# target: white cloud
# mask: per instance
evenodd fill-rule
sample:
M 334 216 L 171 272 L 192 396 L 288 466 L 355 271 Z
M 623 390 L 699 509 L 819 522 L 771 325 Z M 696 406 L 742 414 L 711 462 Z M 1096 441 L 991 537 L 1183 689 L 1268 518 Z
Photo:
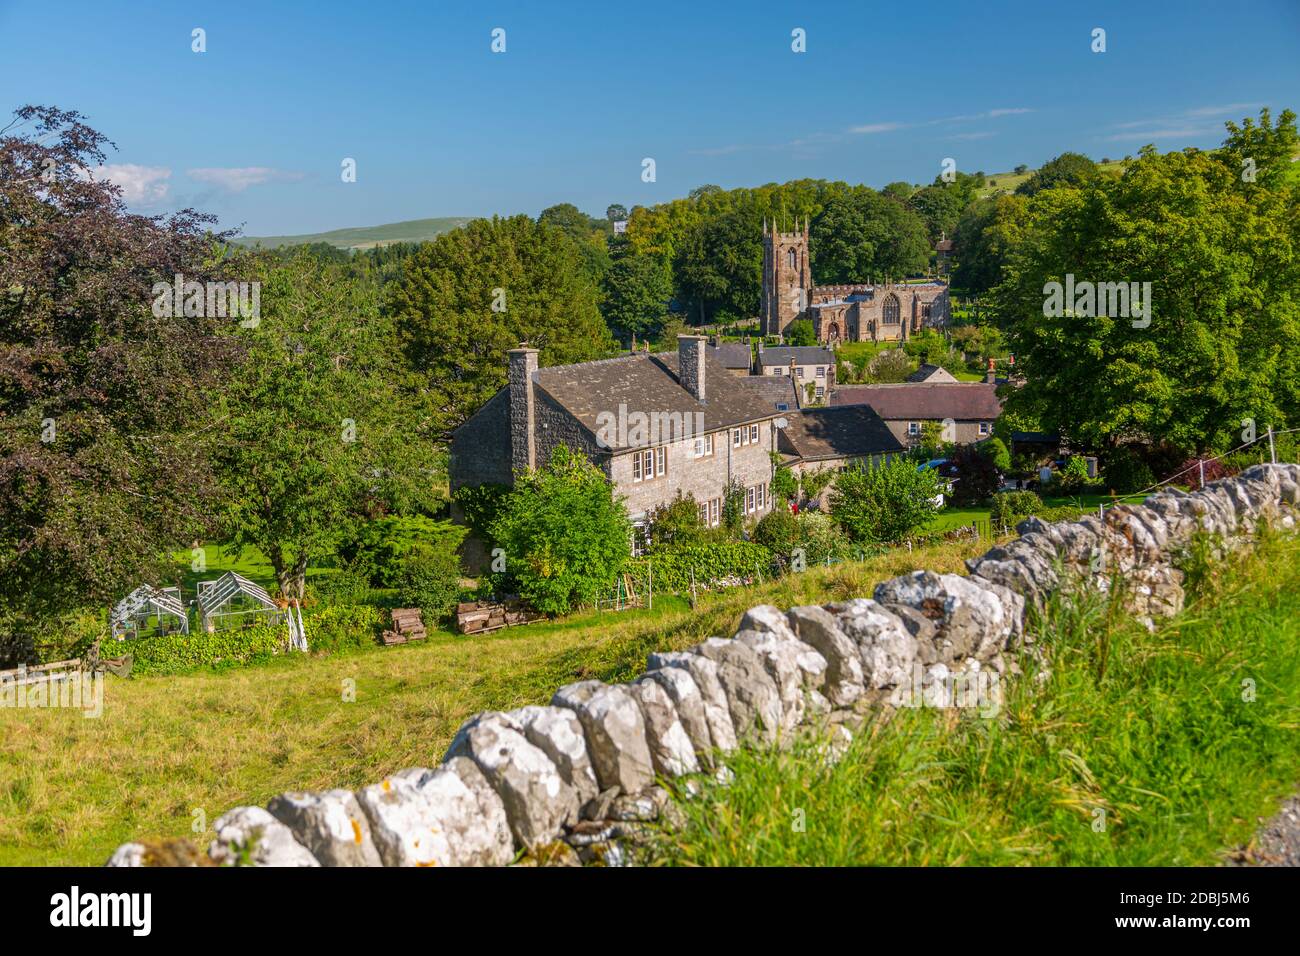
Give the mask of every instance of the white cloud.
M 280 183 L 301 181 L 306 175 L 300 172 L 284 171 L 268 167 L 227 168 L 215 167 L 190 169 L 186 173 L 193 180 L 214 185 L 228 192 L 239 193 L 251 186 L 272 182 Z
M 988 116 L 991 118 L 1007 115 L 1019 115 L 1034 112 L 1033 108 L 1003 108 L 989 111 Z
M 146 206 L 160 202 L 167 198 L 170 185 L 167 181 L 173 172 L 167 167 L 154 167 L 135 164 L 107 164 L 93 168 L 88 172 L 94 181 L 108 181 L 121 188 L 123 201 L 129 205 Z
M 966 141 L 986 139 L 997 135 L 991 131 L 978 131 L 955 134 L 944 138 L 951 140 L 961 140 Z
M 857 134 L 875 134 L 893 131 L 904 128 L 904 124 L 893 122 L 869 124 L 852 127 L 848 131 Z

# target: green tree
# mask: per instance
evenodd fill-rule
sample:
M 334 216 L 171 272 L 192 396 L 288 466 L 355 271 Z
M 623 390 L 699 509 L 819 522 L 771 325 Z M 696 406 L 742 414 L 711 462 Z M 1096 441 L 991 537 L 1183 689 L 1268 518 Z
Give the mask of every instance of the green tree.
M 212 229 L 213 218 L 187 210 L 164 220 L 129 214 L 117 186 L 84 173 L 106 162 L 109 142 L 77 113 L 44 107 L 22 107 L 0 132 L 0 616 L 19 615 L 25 628 L 80 606 L 111 603 L 144 578 L 156 579 L 169 569 L 166 552 L 208 530 L 214 497 L 209 454 L 224 427 L 212 404 L 227 372 L 241 360 L 236 317 L 182 314 L 181 307 L 156 315 L 157 281 L 169 289 L 177 273 L 194 282 L 247 280 L 244 257 L 232 257 Z
M 603 357 L 615 346 L 598 308 L 598 291 L 583 265 L 578 247 L 557 227 L 536 223 L 524 215 L 508 218 L 479 219 L 434 239 L 405 261 L 401 278 L 390 287 L 388 309 L 396 317 L 410 367 L 426 401 L 422 430 L 442 439 L 506 384 L 507 351 L 526 341 L 539 350 L 542 365 L 568 364 Z
M 1026 180 L 1017 187 L 1016 193 L 1025 196 L 1032 196 L 1044 190 L 1063 185 L 1079 187 L 1095 179 L 1098 175 L 1096 163 L 1084 155 L 1074 152 L 1065 152 L 1049 161 L 1039 168 Z
M 665 263 L 655 255 L 630 253 L 615 260 L 605 278 L 605 298 L 602 310 L 609 326 L 620 334 L 645 339 L 657 335 L 663 327 L 672 293 L 671 271 Z
M 824 284 L 866 281 L 870 278 L 900 278 L 924 271 L 929 260 L 930 249 L 924 220 L 913 208 L 866 187 L 859 187 L 848 195 L 832 199 L 812 224 L 810 252 L 817 281 Z
M 1028 217 L 1028 203 L 1024 197 L 1000 195 L 996 197 L 977 201 L 967 208 L 959 220 L 954 234 L 955 264 L 952 273 L 952 285 L 972 294 L 979 294 L 987 291 L 1002 281 L 1007 259 L 1020 240 L 1024 224 Z
M 1007 409 L 1039 422 L 1043 430 L 1068 434 L 1077 446 L 1103 453 L 1121 443 L 1169 444 L 1187 454 L 1236 446 L 1244 417 L 1279 428 L 1300 417 L 1300 277 L 1300 259 L 1289 237 L 1300 219 L 1300 191 L 1280 184 L 1241 182 L 1239 167 L 1197 150 L 1162 155 L 1147 147 L 1118 180 L 1101 176 L 1080 187 L 1047 189 L 1031 200 L 1031 220 L 1007 267 L 1008 278 L 996 291 L 997 308 L 1026 384 L 1008 394 Z M 1045 315 L 1045 283 L 1063 280 L 1067 273 L 1096 282 L 1151 282 L 1150 323 L 1121 316 Z
M 879 543 L 897 541 L 926 524 L 938 510 L 934 500 L 939 493 L 938 476 L 934 469 L 921 470 L 904 456 L 896 456 L 883 463 L 861 468 L 853 467 L 841 471 L 835 478 L 830 497 L 830 514 L 854 543 Z
M 799 319 L 790 323 L 786 331 L 785 336 L 787 343 L 792 346 L 815 346 L 817 342 L 815 331 L 811 320 Z
M 282 594 L 302 599 L 308 564 L 331 554 L 361 517 L 392 511 L 400 513 L 433 507 L 432 448 L 419 441 L 413 429 L 406 396 L 397 389 L 399 355 L 391 322 L 380 316 L 376 287 L 349 280 L 344 269 L 306 254 L 281 263 L 266 263 L 261 271 L 262 318 L 255 328 L 239 329 L 247 349 L 247 359 L 231 372 L 222 397 L 223 440 L 216 453 L 217 473 L 227 501 L 221 518 L 227 538 L 236 547 L 255 545 L 271 562 Z
M 535 609 L 550 614 L 564 614 L 581 605 L 589 605 L 612 589 L 630 554 L 631 526 L 621 499 L 616 499 L 606 475 L 581 456 L 559 445 L 546 466 L 520 476 L 491 525 L 491 537 L 505 552 L 508 574 L 521 596 Z

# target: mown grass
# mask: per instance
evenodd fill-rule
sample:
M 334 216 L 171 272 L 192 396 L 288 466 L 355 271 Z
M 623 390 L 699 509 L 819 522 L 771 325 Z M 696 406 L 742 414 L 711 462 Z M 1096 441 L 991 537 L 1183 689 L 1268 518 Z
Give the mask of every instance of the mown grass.
M 869 594 L 876 582 L 918 567 L 962 572 L 962 561 L 988 545 L 964 542 L 888 554 L 861 562 L 822 568 L 750 588 L 704 596 L 694 613 L 683 599 L 656 597 L 654 610 L 584 615 L 472 637 L 433 634 L 427 643 L 324 658 L 294 656 L 244 670 L 107 681 L 103 717 L 89 720 L 76 711 L 0 709 L 0 864 L 101 864 L 118 844 L 134 837 L 211 836 L 190 832 L 195 810 L 201 810 L 208 826 L 224 811 L 239 804 L 261 805 L 283 790 L 363 786 L 401 768 L 437 763 L 463 719 L 478 711 L 545 702 L 564 683 L 589 677 L 618 682 L 640 673 L 650 650 L 682 648 L 714 634 L 731 634 L 745 608 L 764 601 L 784 606 Z M 355 687 L 355 701 L 345 701 L 346 688 Z
M 781 755 L 738 753 L 729 761 L 737 776 L 732 786 L 712 788 L 711 799 L 682 801 L 686 827 L 660 837 L 654 860 L 676 865 L 1207 865 L 1222 861 L 1226 849 L 1248 844 L 1260 818 L 1272 814 L 1300 779 L 1300 541 L 1268 539 L 1255 554 L 1212 570 L 1188 610 L 1153 634 L 1086 604 L 1052 610 L 1042 627 L 1055 658 L 1044 686 L 1025 680 L 1013 686 L 997 719 L 983 719 L 971 711 L 902 710 L 888 723 L 878 722 L 859 734 L 842 760 L 831 768 L 810 745 Z

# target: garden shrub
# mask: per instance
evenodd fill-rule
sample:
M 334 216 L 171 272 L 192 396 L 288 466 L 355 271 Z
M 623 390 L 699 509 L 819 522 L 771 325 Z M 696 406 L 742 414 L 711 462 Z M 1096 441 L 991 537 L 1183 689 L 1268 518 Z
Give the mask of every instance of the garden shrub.
M 1156 478 L 1150 467 L 1130 448 L 1121 448 L 1114 451 L 1102 464 L 1101 473 L 1104 487 L 1117 494 L 1122 495 L 1139 491 L 1150 487 L 1155 484 Z
M 751 541 L 764 547 L 776 555 L 787 556 L 802 543 L 801 527 L 795 515 L 785 508 L 779 508 L 770 512 L 759 521 L 751 535 Z
M 409 553 L 399 567 L 395 582 L 402 606 L 420 607 L 425 625 L 432 627 L 450 615 L 460 596 L 460 562 L 455 547 L 444 541 L 436 545 L 418 547 Z
M 649 583 L 649 569 L 653 568 L 653 587 L 656 592 L 683 593 L 690 589 L 693 571 L 695 585 L 704 589 L 733 578 L 751 578 L 758 574 L 767 575 L 772 572 L 773 556 L 768 549 L 752 542 L 726 541 L 696 544 L 659 551 L 629 565 L 628 572 L 638 590 L 643 594 Z
M 1054 494 L 1073 494 L 1087 489 L 1094 488 L 1101 484 L 1098 480 L 1089 478 L 1087 472 L 1087 463 L 1082 457 L 1074 456 L 1069 459 L 1064 466 L 1054 473 L 1049 487 Z
M 856 544 L 898 541 L 928 522 L 938 510 L 933 499 L 939 494 L 939 477 L 933 469 L 920 470 L 903 455 L 878 465 L 846 468 L 836 476 L 830 500 L 830 513 L 842 529 Z
M 407 560 L 416 552 L 431 548 L 438 551 L 453 550 L 462 542 L 466 534 L 466 528 L 447 521 L 439 521 L 423 515 L 393 515 L 363 523 L 348 542 L 338 550 L 349 571 L 367 576 L 372 587 L 394 588 Z
M 374 646 L 384 623 L 385 612 L 380 608 L 370 604 L 347 605 L 335 604 L 303 612 L 304 623 L 309 649 L 313 653 L 344 653 Z
M 284 624 L 259 621 L 251 626 L 226 629 L 209 633 L 202 631 L 117 641 L 103 641 L 100 649 L 102 657 L 118 657 L 128 653 L 134 656 L 132 674 L 140 676 L 179 674 L 207 667 L 224 669 L 265 661 L 287 649 L 287 628 Z
M 1032 514 L 1038 514 L 1044 507 L 1039 495 L 1031 491 L 1009 491 L 994 494 L 991 499 L 990 522 L 996 528 L 1011 528 L 1019 519 Z
M 531 607 L 548 614 L 566 614 L 579 605 L 589 605 L 610 592 L 629 558 L 632 528 L 621 499 L 615 499 L 611 483 L 600 469 L 562 445 L 555 447 L 548 466 L 520 475 L 489 529 L 491 539 L 505 551 L 507 576 L 517 592 Z

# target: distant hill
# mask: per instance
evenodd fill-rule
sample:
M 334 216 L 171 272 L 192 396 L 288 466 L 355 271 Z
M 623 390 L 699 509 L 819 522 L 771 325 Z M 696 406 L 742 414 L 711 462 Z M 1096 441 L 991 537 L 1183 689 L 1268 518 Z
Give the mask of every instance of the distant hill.
M 346 228 L 313 234 L 253 237 L 242 237 L 235 240 L 236 244 L 252 247 L 259 245 L 268 248 L 316 243 L 326 243 L 339 249 L 362 249 L 402 242 L 417 242 L 426 241 L 469 222 L 474 217 L 440 217 L 399 222 L 367 227 Z

